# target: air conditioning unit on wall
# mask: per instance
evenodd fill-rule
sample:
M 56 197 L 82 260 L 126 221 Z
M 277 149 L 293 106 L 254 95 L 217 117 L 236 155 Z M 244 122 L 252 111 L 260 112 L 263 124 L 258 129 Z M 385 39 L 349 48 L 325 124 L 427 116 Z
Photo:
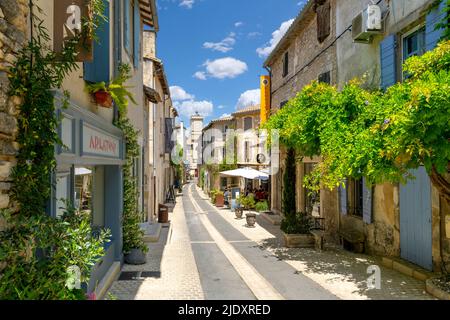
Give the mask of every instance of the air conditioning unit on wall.
M 382 33 L 382 25 L 381 8 L 377 5 L 369 5 L 367 9 L 358 14 L 352 21 L 352 37 L 354 42 L 361 43 L 370 43 L 373 35 Z

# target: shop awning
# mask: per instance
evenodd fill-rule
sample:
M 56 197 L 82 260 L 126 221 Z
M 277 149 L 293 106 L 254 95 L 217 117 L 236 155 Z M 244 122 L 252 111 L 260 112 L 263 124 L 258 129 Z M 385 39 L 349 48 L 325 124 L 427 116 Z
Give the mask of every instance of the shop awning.
M 226 171 L 220 172 L 221 175 L 235 177 L 240 177 L 252 180 L 267 180 L 269 179 L 269 175 L 260 171 L 254 169 L 249 167 L 245 167 L 247 168 L 241 168 L 233 170 Z

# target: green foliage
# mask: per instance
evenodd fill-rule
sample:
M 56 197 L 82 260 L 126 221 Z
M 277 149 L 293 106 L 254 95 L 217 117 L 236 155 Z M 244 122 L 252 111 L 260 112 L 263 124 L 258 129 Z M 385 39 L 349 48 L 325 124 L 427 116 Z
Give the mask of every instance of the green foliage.
M 57 300 L 86 299 L 84 291 L 70 288 L 65 284 L 71 280 L 70 275 L 67 271 L 69 267 L 76 266 L 81 270 L 81 283 L 88 283 L 92 267 L 104 254 L 104 243 L 109 242 L 110 235 L 109 231 L 100 230 L 94 235 L 89 215 L 83 215 L 71 208 L 59 220 L 46 215 L 36 215 L 28 217 L 21 214 L 12 215 L 4 211 L 0 213 L 0 217 L 6 220 L 7 226 L 5 230 L 0 232 L 0 259 L 5 265 L 1 267 L 0 298 L 9 300 L 26 299 L 40 300 L 45 299 Z
M 450 158 L 450 41 L 440 43 L 436 49 L 419 57 L 412 57 L 405 62 L 404 69 L 408 77 L 403 83 L 398 83 L 385 92 L 364 90 L 357 81 L 350 81 L 340 93 L 332 86 L 315 82 L 307 86 L 279 112 L 270 118 L 265 127 L 269 129 L 279 129 L 281 143 L 296 149 L 299 156 L 310 156 L 319 155 L 323 158 L 311 174 L 305 178 L 305 185 L 312 190 L 318 190 L 321 185 L 333 189 L 347 177 L 359 178 L 365 176 L 369 183 L 394 182 L 405 182 L 409 177 L 408 170 L 424 164 L 429 174 L 434 169 L 440 174 L 445 174 Z M 293 174 L 285 174 L 285 182 L 291 183 Z
M 31 7 L 31 21 L 34 31 L 31 39 L 18 54 L 16 63 L 9 71 L 9 95 L 19 97 L 21 102 L 19 109 L 17 141 L 20 147 L 17 156 L 17 164 L 12 173 L 13 185 L 11 191 L 12 199 L 19 205 L 19 212 L 12 215 L 4 211 L 0 213 L 7 223 L 6 229 L 0 232 L 0 299 L 86 299 L 82 290 L 71 290 L 64 284 L 68 279 L 67 268 L 74 265 L 80 268 L 82 282 L 87 282 L 92 267 L 104 253 L 104 243 L 108 241 L 109 235 L 107 231 L 101 230 L 94 237 L 89 218 L 69 209 L 62 219 L 54 219 L 45 214 L 45 208 L 52 189 L 50 178 L 55 169 L 55 145 L 62 145 L 56 130 L 59 121 L 56 117 L 53 90 L 61 88 L 63 81 L 67 75 L 77 69 L 76 59 L 80 42 L 86 30 L 93 31 L 104 17 L 98 11 L 98 0 L 93 0 L 93 20 L 83 22 L 83 33 L 66 42 L 62 52 L 58 53 L 48 50 L 50 38 L 43 21 L 34 15 L 35 6 Z M 67 105 L 68 93 L 64 92 L 63 106 Z
M 256 204 L 255 199 L 253 195 L 247 195 L 249 196 L 244 196 L 239 198 L 239 204 L 243 206 L 245 208 L 243 209 L 249 210 L 254 209 Z
M 131 68 L 129 64 L 125 64 L 121 63 L 118 68 L 119 75 L 110 82 L 107 86 L 105 82 L 93 83 L 86 83 L 85 89 L 89 93 L 95 93 L 99 91 L 104 91 L 109 93 L 116 104 L 120 113 L 126 114 L 129 103 L 129 99 L 132 103 L 137 104 L 132 94 L 128 89 L 132 87 L 123 85 L 131 78 Z
M 217 195 L 219 195 L 223 196 L 225 194 L 222 191 L 215 189 L 210 192 L 211 194 L 211 201 L 214 205 L 215 204 Z
M 297 213 L 286 215 L 282 221 L 280 227 L 283 232 L 287 234 L 309 234 L 311 225 L 311 217 L 304 213 Z
M 116 126 L 122 130 L 126 141 L 126 162 L 123 168 L 123 195 L 124 199 L 123 210 L 123 219 L 122 223 L 123 227 L 123 249 L 124 253 L 129 253 L 131 249 L 139 249 L 145 252 L 149 251 L 144 241 L 144 231 L 140 228 L 141 216 L 138 210 L 138 185 L 137 178 L 133 174 L 133 163 L 135 158 L 139 156 L 140 147 L 137 141 L 138 133 L 134 128 L 130 121 L 125 115 L 121 114 L 118 121 L 116 122 Z
M 287 155 L 285 162 L 285 170 L 283 180 L 283 193 L 282 197 L 283 203 L 283 212 L 285 216 L 295 215 L 296 209 L 296 203 L 295 199 L 296 185 L 295 180 L 296 173 L 295 156 L 295 152 L 292 148 L 288 150 Z
M 42 214 L 51 193 L 51 186 L 49 177 L 56 165 L 54 153 L 56 144 L 61 144 L 56 128 L 59 120 L 55 116 L 54 96 L 51 90 L 61 87 L 64 77 L 77 68 L 75 61 L 77 40 L 68 41 L 62 53 L 65 60 L 60 60 L 60 56 L 51 51 L 45 50 L 43 43 L 50 41 L 47 31 L 43 26 L 43 22 L 39 21 L 35 26 L 36 33 L 31 41 L 19 52 L 15 65 L 10 68 L 8 77 L 10 82 L 9 95 L 20 97 L 22 101 L 17 119 L 18 131 L 16 139 L 20 147 L 17 156 L 17 164 L 12 173 L 12 178 L 15 182 L 12 187 L 11 193 L 12 197 L 21 207 L 21 214 L 29 216 L 37 214 Z
M 199 188 L 200 186 L 203 190 L 204 189 L 205 183 L 205 175 L 206 171 L 205 167 L 201 167 L 200 169 L 199 176 Z
M 449 22 L 450 8 L 450 0 L 436 0 L 433 7 L 439 6 L 439 4 L 443 1 L 447 2 L 441 12 L 442 13 L 444 13 L 443 17 L 436 26 L 436 30 L 441 29 L 443 34 L 442 35 L 441 40 L 450 40 L 450 26 Z
M 258 213 L 259 212 L 264 212 L 269 210 L 268 202 L 265 200 L 263 201 L 261 201 L 257 203 L 256 202 L 255 209 Z

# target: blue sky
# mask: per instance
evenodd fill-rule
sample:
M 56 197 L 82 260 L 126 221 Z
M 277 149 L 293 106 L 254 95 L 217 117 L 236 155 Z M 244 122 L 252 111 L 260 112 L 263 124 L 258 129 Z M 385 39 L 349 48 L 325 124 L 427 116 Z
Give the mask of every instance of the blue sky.
M 164 63 L 174 102 L 187 128 L 189 124 L 189 116 L 193 111 L 198 111 L 206 116 L 205 123 L 224 114 L 229 114 L 259 98 L 259 91 L 246 91 L 259 89 L 259 76 L 267 73 L 262 66 L 266 56 L 288 28 L 291 22 L 298 14 L 306 0 L 157 0 L 160 29 L 158 34 L 157 55 Z

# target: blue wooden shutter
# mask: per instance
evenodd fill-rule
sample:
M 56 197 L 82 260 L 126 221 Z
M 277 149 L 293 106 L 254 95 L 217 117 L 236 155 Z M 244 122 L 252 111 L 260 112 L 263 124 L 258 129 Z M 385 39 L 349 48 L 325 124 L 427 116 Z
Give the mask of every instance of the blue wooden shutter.
M 141 25 L 140 14 L 139 1 L 135 0 L 134 11 L 134 45 L 133 43 L 134 48 L 133 53 L 134 51 L 134 66 L 137 68 L 139 64 L 140 58 L 140 45 Z
M 381 71 L 381 88 L 385 89 L 393 85 L 397 82 L 396 71 L 396 52 L 395 48 L 396 46 L 395 35 L 390 35 L 384 39 L 380 44 L 380 49 Z
M 343 215 L 347 215 L 347 179 L 345 182 L 345 187 L 344 187 L 341 185 L 339 186 L 340 212 Z
M 446 4 L 447 0 L 442 0 L 439 5 L 434 8 L 430 12 L 426 17 L 426 33 L 425 37 L 426 45 L 426 50 L 428 51 L 434 49 L 439 41 L 443 33 L 443 28 L 436 30 L 437 23 L 438 25 L 440 21 L 446 14 L 446 12 L 443 12 Z
M 363 184 L 363 221 L 368 224 L 372 223 L 372 187 L 367 185 L 367 181 L 364 177 L 362 182 Z
M 124 46 L 126 50 L 127 50 L 129 54 L 131 51 L 130 30 L 130 4 L 130 0 L 124 0 L 124 6 L 123 10 L 124 18 L 124 23 L 123 36 Z
M 104 14 L 107 20 L 103 22 L 97 29 L 96 32 L 97 40 L 94 40 L 93 49 L 93 62 L 84 62 L 84 80 L 91 82 L 101 82 L 103 81 L 108 82 L 110 79 L 110 13 L 109 1 L 103 0 L 105 6 L 105 10 Z

